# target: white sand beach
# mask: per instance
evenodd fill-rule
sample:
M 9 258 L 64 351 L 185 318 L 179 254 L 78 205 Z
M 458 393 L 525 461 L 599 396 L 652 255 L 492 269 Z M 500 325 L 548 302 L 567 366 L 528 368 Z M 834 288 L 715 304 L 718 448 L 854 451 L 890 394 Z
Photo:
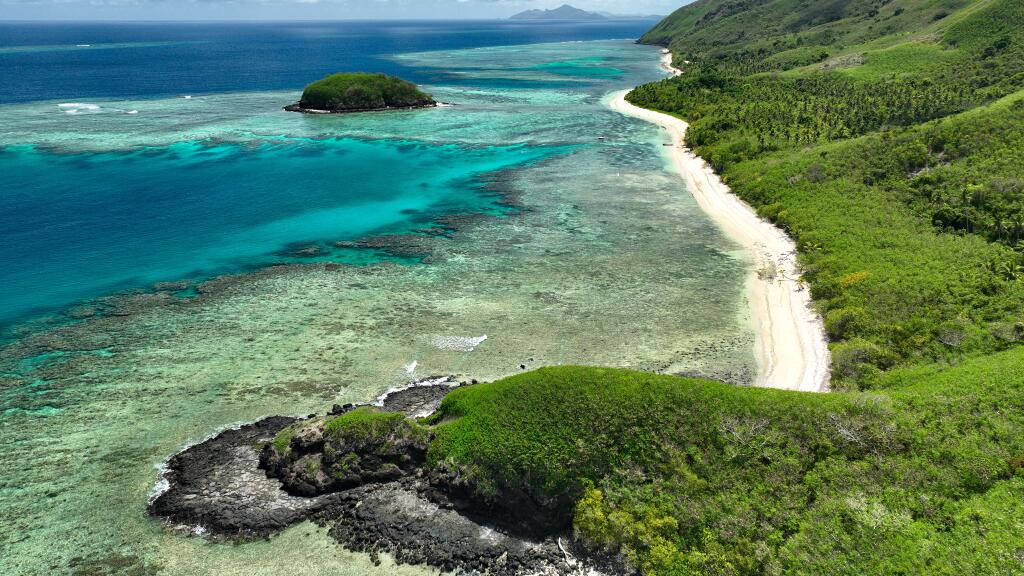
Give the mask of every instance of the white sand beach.
M 669 150 L 673 163 L 700 206 L 725 233 L 748 251 L 753 264 L 746 289 L 756 333 L 755 352 L 758 368 L 757 386 L 804 391 L 827 391 L 830 377 L 830 357 L 821 317 L 812 308 L 809 290 L 801 280 L 796 258 L 796 245 L 785 233 L 757 215 L 752 208 L 732 193 L 705 161 L 686 148 L 684 138 L 688 124 L 677 117 L 637 107 L 624 100 L 628 90 L 612 94 L 609 105 L 614 110 L 661 126 L 669 132 L 672 142 Z M 663 57 L 662 64 L 674 74 L 682 73 L 671 66 L 671 53 Z
M 673 66 L 673 54 L 669 51 L 666 48 L 662 53 L 661 63 L 662 67 L 666 70 L 673 76 L 681 74 L 683 72 L 681 70 Z

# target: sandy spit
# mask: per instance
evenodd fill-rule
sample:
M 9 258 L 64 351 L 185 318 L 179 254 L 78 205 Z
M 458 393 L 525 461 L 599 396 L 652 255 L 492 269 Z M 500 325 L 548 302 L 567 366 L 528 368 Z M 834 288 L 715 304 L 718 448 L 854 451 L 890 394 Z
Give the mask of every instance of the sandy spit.
M 677 117 L 635 106 L 624 100 L 628 90 L 612 94 L 607 100 L 611 109 L 659 125 L 668 131 L 673 144 L 665 147 L 673 164 L 703 211 L 731 238 L 745 248 L 753 264 L 745 287 L 755 329 L 755 355 L 758 366 L 757 386 L 804 391 L 823 392 L 828 390 L 830 373 L 830 357 L 822 319 L 812 307 L 809 290 L 801 278 L 793 240 L 769 222 L 759 217 L 753 209 L 731 192 L 705 161 L 685 147 L 684 137 L 689 124 Z M 662 65 L 674 75 L 682 73 L 671 66 L 671 54 L 663 54 Z

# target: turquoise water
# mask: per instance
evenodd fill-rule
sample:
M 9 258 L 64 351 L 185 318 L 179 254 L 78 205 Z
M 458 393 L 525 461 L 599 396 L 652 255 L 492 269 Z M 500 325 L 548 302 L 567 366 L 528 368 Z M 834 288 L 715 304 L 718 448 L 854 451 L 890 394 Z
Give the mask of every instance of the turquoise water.
M 433 217 L 451 213 L 504 213 L 491 197 L 478 193 L 480 176 L 526 165 L 569 151 L 566 146 L 465 146 L 412 141 L 339 138 L 308 139 L 282 136 L 240 142 L 184 141 L 162 146 L 99 152 L 53 152 L 33 147 L 10 147 L 0 151 L 0 189 L 6 190 L 2 217 L 6 237 L 0 245 L 0 261 L 8 264 L 0 275 L 7 292 L 0 301 L 0 323 L 34 311 L 57 310 L 72 303 L 118 289 L 142 287 L 164 280 L 205 277 L 267 263 L 294 260 L 274 253 L 293 242 L 320 245 L 324 257 L 341 262 L 358 261 L 360 254 L 331 253 L 334 241 L 355 239 L 373 233 L 406 232 L 429 225 Z
M 752 336 L 742 292 L 749 263 L 700 211 L 663 155 L 665 136 L 659 129 L 607 109 L 608 94 L 661 76 L 656 48 L 599 40 L 397 54 L 395 62 L 437 79 L 428 89 L 452 107 L 396 113 L 322 117 L 283 113 L 279 103 L 295 100 L 295 90 L 226 93 L 141 100 L 91 98 L 89 112 L 67 114 L 52 101 L 4 106 L 0 137 L 8 165 L 0 174 L 29 188 L 41 178 L 62 192 L 20 190 L 19 202 L 53 207 L 72 217 L 94 201 L 108 207 L 107 233 L 144 237 L 148 221 L 174 214 L 183 228 L 165 225 L 144 240 L 110 242 L 91 262 L 112 261 L 110 274 L 84 275 L 59 239 L 90 225 L 87 213 L 72 227 L 37 235 L 26 261 L 66 260 L 45 285 L 76 287 L 75 275 L 95 281 L 90 289 L 173 280 L 228 269 L 236 272 L 183 290 L 190 297 L 146 289 L 101 301 L 116 312 L 51 324 L 23 323 L 0 348 L 0 574 L 328 574 L 337 575 L 432 574 L 426 567 L 374 566 L 367 556 L 343 551 L 317 528 L 302 524 L 268 540 L 226 545 L 183 533 L 146 516 L 145 507 L 162 462 L 172 453 L 222 427 L 272 414 L 307 414 L 335 403 L 369 400 L 391 387 L 437 373 L 489 380 L 539 366 L 568 363 L 619 366 L 669 373 L 702 373 L 744 382 L 753 374 Z M 388 259 L 370 251 L 334 251 L 333 241 L 381 232 L 415 230 L 449 214 L 486 214 L 452 236 L 420 236 L 428 250 L 421 259 Z M 282 246 L 317 242 L 332 265 L 279 255 Z M 25 212 L 50 227 L 61 223 L 40 209 Z
M 416 113 L 394 115 L 385 131 L 358 133 L 359 119 L 304 119 L 280 109 L 298 98 L 296 87 L 338 70 L 381 71 L 440 87 L 470 82 L 475 86 L 566 87 L 588 76 L 622 75 L 603 58 L 566 60 L 565 69 L 541 76 L 457 77 L 444 67 L 406 66 L 397 53 L 421 50 L 583 39 L 636 37 L 650 24 L 641 21 L 529 24 L 510 22 L 390 22 L 192 23 L 0 23 L 0 103 L 25 103 L 0 107 L 0 230 L 0 286 L 0 336 L 6 326 L 120 289 L 144 289 L 153 282 L 189 276 L 199 279 L 289 260 L 277 254 L 291 242 L 329 243 L 421 225 L 433 215 L 462 211 L 496 211 L 475 194 L 476 182 L 491 172 L 529 163 L 560 151 L 504 147 L 499 140 L 481 142 L 487 151 L 408 131 L 402 124 L 422 123 L 430 134 L 435 123 Z M 334 253 L 323 257 L 346 262 L 367 261 L 368 255 Z

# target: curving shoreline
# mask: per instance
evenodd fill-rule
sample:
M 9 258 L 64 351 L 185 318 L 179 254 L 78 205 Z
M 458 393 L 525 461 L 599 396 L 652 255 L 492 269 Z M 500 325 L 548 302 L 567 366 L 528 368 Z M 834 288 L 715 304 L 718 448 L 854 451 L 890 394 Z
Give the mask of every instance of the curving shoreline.
M 683 71 L 673 66 L 673 54 L 666 49 L 662 53 L 661 62 L 661 66 L 666 70 L 673 76 L 681 75 Z
M 729 236 L 748 252 L 753 265 L 746 281 L 746 292 L 755 329 L 755 357 L 759 368 L 755 386 L 813 392 L 828 391 L 830 373 L 830 356 L 822 319 L 813 308 L 809 291 L 801 280 L 794 241 L 781 230 L 757 215 L 755 211 L 732 192 L 703 160 L 685 146 L 685 134 L 689 125 L 680 118 L 635 106 L 625 100 L 629 90 L 613 93 L 606 101 L 610 108 L 621 113 L 659 125 L 667 130 L 672 141 L 669 155 L 686 186 L 701 208 Z M 660 62 L 674 76 L 682 72 L 671 66 L 671 53 L 665 53 Z

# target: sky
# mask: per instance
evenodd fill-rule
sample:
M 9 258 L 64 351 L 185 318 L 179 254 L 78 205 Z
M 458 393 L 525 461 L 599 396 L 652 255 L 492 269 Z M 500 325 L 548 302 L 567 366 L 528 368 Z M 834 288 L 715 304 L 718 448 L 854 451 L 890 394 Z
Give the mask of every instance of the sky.
M 472 19 L 503 18 L 520 11 L 536 8 L 553 8 L 562 5 L 566 0 L 0 0 L 0 20 L 78 20 L 82 19 L 167 20 L 243 19 L 264 20 L 299 19 Z M 571 5 L 581 9 L 619 14 L 668 14 L 689 0 L 567 0 Z

